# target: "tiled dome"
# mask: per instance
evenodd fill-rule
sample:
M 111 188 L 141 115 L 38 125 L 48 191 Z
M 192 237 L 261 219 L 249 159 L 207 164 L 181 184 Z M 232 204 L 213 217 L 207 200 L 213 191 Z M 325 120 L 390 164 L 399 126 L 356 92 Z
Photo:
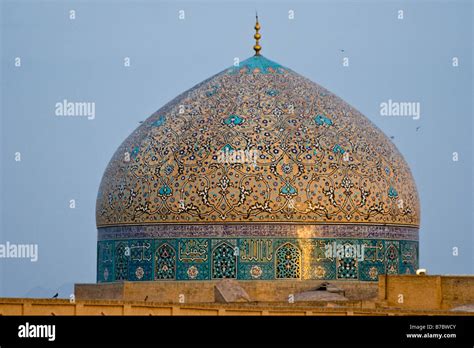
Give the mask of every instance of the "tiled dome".
M 256 55 L 210 78 L 180 95 L 152 115 L 131 134 L 118 149 L 106 169 L 99 190 L 96 210 L 98 227 L 129 225 L 170 224 L 246 224 L 265 223 L 394 225 L 418 227 L 419 223 L 419 205 L 417 191 L 409 168 L 395 146 L 379 129 L 360 113 L 338 97 L 317 84 L 262 56 Z
M 245 280 L 308 280 L 315 279 L 376 281 L 380 274 L 413 274 L 418 266 L 419 201 L 413 178 L 404 159 L 387 137 L 363 115 L 329 91 L 288 69 L 258 54 L 261 47 L 256 43 L 256 55 L 210 78 L 177 97 L 151 116 L 128 137 L 115 153 L 104 174 L 97 198 L 98 253 L 97 282 L 168 280 L 211 281 L 226 278 Z

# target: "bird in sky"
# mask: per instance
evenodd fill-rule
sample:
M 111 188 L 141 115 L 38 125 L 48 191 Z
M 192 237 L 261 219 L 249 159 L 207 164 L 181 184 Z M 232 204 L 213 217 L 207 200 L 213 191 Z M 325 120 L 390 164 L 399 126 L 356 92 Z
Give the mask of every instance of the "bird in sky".
M 58 298 L 59 294 L 57 293 L 51 298 Z

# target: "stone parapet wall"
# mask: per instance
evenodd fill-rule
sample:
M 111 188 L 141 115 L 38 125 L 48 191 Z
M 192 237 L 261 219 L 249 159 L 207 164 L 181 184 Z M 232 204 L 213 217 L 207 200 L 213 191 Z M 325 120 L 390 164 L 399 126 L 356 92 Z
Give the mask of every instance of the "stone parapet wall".
M 378 285 L 379 287 L 379 301 L 390 307 L 394 307 L 416 309 L 434 309 L 439 310 L 450 309 L 461 305 L 474 304 L 474 276 L 465 276 L 435 275 L 431 276 L 401 275 L 392 275 L 388 276 L 380 276 Z
M 95 284 L 76 284 L 75 289 L 76 298 L 81 300 L 98 299 L 112 299 L 134 301 L 141 301 L 145 300 L 169 303 L 211 303 L 215 301 L 214 294 L 214 287 L 220 281 L 202 281 L 198 282 L 188 281 L 150 281 L 148 282 L 126 282 Z M 286 302 L 291 301 L 291 296 L 301 292 L 312 290 L 323 282 L 319 280 L 307 280 L 303 281 L 293 280 L 251 281 L 239 281 L 238 284 L 246 291 L 252 301 L 265 302 Z M 331 283 L 344 290 L 345 297 L 354 301 L 375 299 L 377 295 L 377 284 L 369 282 L 345 281 L 332 281 Z
M 280 316 L 375 316 L 410 315 L 474 315 L 474 313 L 453 312 L 444 310 L 435 311 L 381 308 L 339 307 L 308 306 L 296 305 L 289 305 L 284 303 L 262 304 L 207 304 L 183 305 L 126 301 L 112 301 L 100 300 L 78 301 L 72 304 L 69 300 L 46 299 L 0 298 L 0 315 L 14 315 L 18 316 L 25 315 L 37 315 L 41 316 L 58 315 L 100 315 L 111 316 L 136 315 L 193 316 L 271 316 L 275 315 Z

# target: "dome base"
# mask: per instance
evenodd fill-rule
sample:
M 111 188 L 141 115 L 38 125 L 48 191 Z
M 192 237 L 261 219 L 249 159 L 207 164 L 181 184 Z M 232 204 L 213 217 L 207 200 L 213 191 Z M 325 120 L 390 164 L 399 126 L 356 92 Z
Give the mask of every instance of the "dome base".
M 99 230 L 97 282 L 170 280 L 179 281 L 189 280 L 193 281 L 216 280 L 227 278 L 242 280 L 321 280 L 376 281 L 380 274 L 414 274 L 418 266 L 418 241 L 416 228 L 387 226 L 299 225 L 246 225 L 234 226 L 224 225 L 164 226 L 156 225 L 147 227 L 135 226 L 107 227 Z M 166 227 L 167 235 L 161 228 Z M 179 230 L 181 236 L 175 236 Z

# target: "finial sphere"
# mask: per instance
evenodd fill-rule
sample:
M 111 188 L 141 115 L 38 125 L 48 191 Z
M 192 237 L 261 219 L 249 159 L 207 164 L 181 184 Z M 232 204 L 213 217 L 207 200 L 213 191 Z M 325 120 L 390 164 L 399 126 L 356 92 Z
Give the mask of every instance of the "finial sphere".
M 260 55 L 261 45 L 260 47 L 259 40 L 261 39 L 261 35 L 259 32 L 259 31 L 261 27 L 258 21 L 258 14 L 256 17 L 256 23 L 254 28 L 256 32 L 254 36 L 254 38 L 256 41 L 255 45 L 253 47 L 256 53 L 255 54 L 256 56 Z

